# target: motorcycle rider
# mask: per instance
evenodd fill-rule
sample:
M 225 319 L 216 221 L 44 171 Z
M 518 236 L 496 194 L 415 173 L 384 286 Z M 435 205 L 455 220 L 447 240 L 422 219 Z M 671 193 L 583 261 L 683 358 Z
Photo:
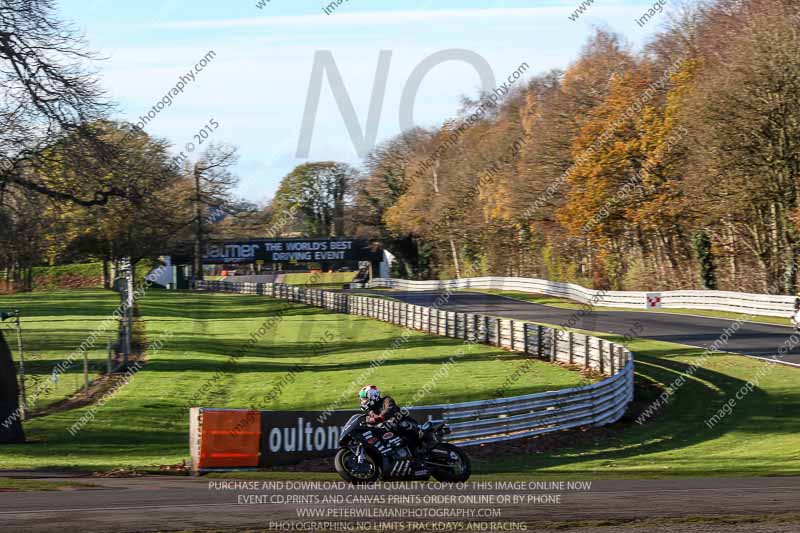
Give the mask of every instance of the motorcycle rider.
M 388 429 L 395 432 L 407 441 L 412 450 L 417 449 L 421 443 L 421 431 L 417 422 L 410 416 L 406 410 L 399 407 L 391 396 L 382 396 L 380 390 L 375 385 L 366 385 L 359 392 L 359 397 L 361 409 L 368 413 L 367 423 L 371 425 L 382 423 Z
M 800 331 L 800 297 L 795 297 L 794 310 L 795 312 L 791 319 L 795 328 L 795 330 Z

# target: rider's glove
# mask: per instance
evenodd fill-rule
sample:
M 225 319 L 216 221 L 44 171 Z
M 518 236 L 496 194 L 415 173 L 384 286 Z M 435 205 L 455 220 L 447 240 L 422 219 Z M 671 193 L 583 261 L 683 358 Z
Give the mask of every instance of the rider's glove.
M 386 419 L 381 415 L 372 415 L 368 416 L 367 421 L 369 424 L 373 424 L 373 425 L 384 421 Z

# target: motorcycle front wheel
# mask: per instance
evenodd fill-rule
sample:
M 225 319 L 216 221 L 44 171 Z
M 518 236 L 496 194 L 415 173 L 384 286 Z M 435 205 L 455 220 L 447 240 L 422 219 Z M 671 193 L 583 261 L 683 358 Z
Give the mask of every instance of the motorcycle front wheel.
M 359 464 L 357 456 L 351 448 L 341 448 L 336 455 L 334 461 L 336 471 L 343 480 L 355 484 L 363 484 L 372 483 L 378 480 L 381 474 L 381 470 L 376 461 L 369 454 L 365 454 L 363 463 Z
M 441 482 L 457 483 L 466 482 L 469 478 L 471 474 L 471 463 L 467 454 L 457 447 L 451 444 L 445 443 L 438 443 L 432 449 L 446 452 L 448 457 L 447 463 L 448 467 L 431 467 L 431 473 L 435 479 Z M 437 457 L 436 462 L 442 461 Z

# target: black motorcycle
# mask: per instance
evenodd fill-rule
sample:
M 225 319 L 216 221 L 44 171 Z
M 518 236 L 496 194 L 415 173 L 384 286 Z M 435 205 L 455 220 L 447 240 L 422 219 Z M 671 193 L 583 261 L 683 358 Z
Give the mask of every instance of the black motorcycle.
M 442 422 L 435 423 L 427 422 L 419 427 L 421 436 L 419 445 L 416 450 L 412 450 L 404 439 L 392 431 L 380 425 L 372 426 L 366 424 L 366 415 L 356 414 L 348 421 L 343 430 L 339 442 L 340 448 L 335 457 L 335 467 L 338 474 L 346 481 L 356 484 L 376 482 L 379 478 L 385 481 L 416 480 L 427 480 L 432 476 L 437 480 L 443 482 L 465 482 L 471 474 L 471 465 L 468 456 L 456 446 L 443 442 L 444 435 L 449 434 L 451 430 Z

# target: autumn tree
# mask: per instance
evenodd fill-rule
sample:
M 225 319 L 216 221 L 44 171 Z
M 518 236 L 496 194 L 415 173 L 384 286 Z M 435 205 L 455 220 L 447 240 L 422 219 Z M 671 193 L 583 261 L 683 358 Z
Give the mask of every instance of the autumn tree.
M 546 254 L 537 273 L 544 276 L 588 276 L 591 272 L 592 257 L 581 260 L 582 252 L 579 243 L 565 238 L 564 230 L 555 218 L 556 210 L 564 203 L 569 187 L 568 180 L 576 164 L 580 164 L 589 154 L 584 151 L 575 151 L 574 141 L 587 121 L 591 120 L 592 112 L 605 101 L 615 80 L 632 68 L 636 61 L 620 37 L 604 30 L 598 30 L 582 49 L 580 57 L 560 76 L 552 75 L 537 81 L 528 97 L 525 116 L 526 127 L 532 134 L 532 140 L 523 150 L 520 160 L 512 210 L 520 224 L 531 237 L 539 241 L 539 248 Z
M 694 138 L 690 170 L 690 185 L 699 210 L 705 211 L 707 223 L 720 233 L 727 227 L 731 238 L 737 240 L 754 259 L 760 275 L 758 290 L 793 293 L 796 285 L 796 263 L 800 244 L 797 225 L 791 221 L 798 208 L 798 179 L 800 175 L 800 62 L 800 31 L 797 24 L 798 9 L 796 5 L 773 0 L 754 0 L 742 3 L 736 10 L 722 6 L 708 13 L 709 26 L 718 28 L 724 21 L 727 39 L 724 47 L 710 47 L 715 53 L 707 53 L 705 71 L 685 109 L 686 122 Z
M 53 213 L 51 203 L 44 197 L 29 190 L 13 187 L 0 191 L 0 271 L 4 273 L 1 288 L 12 292 L 23 291 L 30 291 L 33 287 L 32 268 L 41 262 L 46 255 L 53 238 L 63 234 L 64 227 Z
M 482 273 L 537 276 L 619 289 L 719 288 L 733 290 L 792 292 L 796 286 L 796 265 L 800 243 L 800 208 L 797 196 L 800 149 L 800 89 L 798 44 L 800 9 L 792 0 L 709 1 L 681 8 L 673 19 L 639 51 L 635 51 L 619 36 L 601 29 L 592 35 L 576 60 L 563 71 L 551 71 L 531 78 L 494 111 L 465 127 L 468 106 L 440 127 L 416 133 L 421 143 L 397 138 L 366 160 L 371 198 L 380 198 L 379 218 L 387 229 L 375 231 L 389 247 L 400 236 L 408 237 L 430 255 L 428 276 L 457 276 L 467 264 L 479 264 Z
M 354 202 L 352 213 L 355 234 L 362 238 L 381 241 L 396 257 L 396 275 L 410 279 L 424 279 L 428 276 L 430 250 L 426 243 L 412 232 L 387 225 L 386 220 L 387 213 L 407 191 L 413 179 L 409 166 L 416 154 L 424 150 L 425 145 L 429 140 L 429 133 L 419 128 L 403 133 L 378 145 L 366 158 L 363 164 L 364 170 L 355 186 Z
M 288 212 L 295 205 L 297 212 L 297 221 L 308 236 L 343 236 L 346 232 L 346 209 L 352 199 L 352 189 L 356 176 L 356 170 L 344 163 L 327 161 L 302 164 L 283 178 L 274 200 L 275 209 L 279 212 Z

